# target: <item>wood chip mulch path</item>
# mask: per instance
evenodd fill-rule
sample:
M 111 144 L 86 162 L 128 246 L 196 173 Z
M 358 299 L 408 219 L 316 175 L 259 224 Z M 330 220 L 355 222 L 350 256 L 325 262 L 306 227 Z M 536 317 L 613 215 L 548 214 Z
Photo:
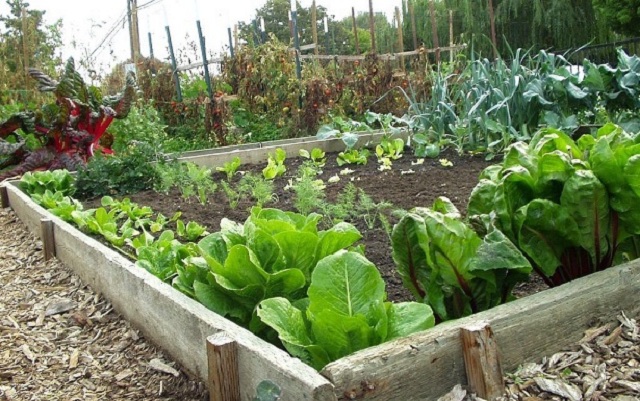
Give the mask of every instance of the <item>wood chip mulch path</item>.
M 96 400 L 166 400 L 199 401 L 208 399 L 204 385 L 185 374 L 165 353 L 145 340 L 138 331 L 113 310 L 109 302 L 82 283 L 75 274 L 55 259 L 45 262 L 43 258 L 42 243 L 27 231 L 25 227 L 10 209 L 0 209 L 0 401 L 53 400 L 57 401 Z

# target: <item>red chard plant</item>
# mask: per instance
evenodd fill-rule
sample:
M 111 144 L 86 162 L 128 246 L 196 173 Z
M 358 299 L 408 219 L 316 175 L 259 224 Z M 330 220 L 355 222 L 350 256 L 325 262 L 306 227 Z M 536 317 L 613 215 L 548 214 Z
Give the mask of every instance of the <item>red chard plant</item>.
M 75 68 L 73 59 L 69 59 L 59 83 L 38 70 L 30 69 L 30 74 L 38 83 L 38 89 L 43 92 L 53 92 L 56 101 L 45 105 L 38 111 L 15 114 L 0 125 L 0 168 L 7 169 L 0 173 L 0 181 L 21 175 L 29 171 L 44 169 L 52 170 L 64 168 L 71 171 L 84 164 L 98 151 L 110 154 L 112 138 L 106 131 L 114 118 L 125 118 L 129 112 L 134 94 L 134 81 L 131 75 L 127 77 L 126 86 L 122 94 L 114 96 L 103 96 L 98 88 L 86 85 Z M 19 130 L 24 134 L 33 136 L 37 144 L 36 149 L 28 149 Z

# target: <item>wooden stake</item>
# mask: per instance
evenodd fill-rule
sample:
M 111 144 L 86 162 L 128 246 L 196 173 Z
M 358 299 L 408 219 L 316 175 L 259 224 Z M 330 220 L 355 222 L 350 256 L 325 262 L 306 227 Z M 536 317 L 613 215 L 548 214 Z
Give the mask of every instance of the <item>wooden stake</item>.
M 373 0 L 369 0 L 369 23 L 370 27 L 371 45 L 371 54 L 377 54 L 376 43 L 375 20 L 375 18 L 373 6 Z
M 429 0 L 429 7 L 430 15 L 432 30 L 433 42 L 433 46 L 436 50 L 436 64 L 440 64 L 440 48 L 438 35 L 437 28 L 435 10 L 434 0 Z
M 312 34 L 313 42 L 315 45 L 314 50 L 314 54 L 318 56 L 318 46 L 317 25 L 317 11 L 316 2 L 317 1 L 313 0 L 312 4 L 311 15 L 311 22 Z
M 210 397 L 210 401 L 240 401 L 239 377 L 238 372 L 237 347 L 237 343 L 223 333 L 218 333 L 208 337 L 206 346 L 207 350 L 208 366 L 208 383 Z
M 498 58 L 497 47 L 497 42 L 495 24 L 495 20 L 494 9 L 492 0 L 489 0 L 488 3 L 489 12 L 490 20 L 491 36 L 493 47 L 494 60 Z
M 395 7 L 395 16 L 397 25 L 397 29 L 399 53 L 404 52 L 403 29 L 403 24 L 400 17 L 400 11 L 399 7 Z M 402 55 L 399 60 L 400 67 L 404 72 L 405 68 L 404 61 L 404 57 Z
M 7 190 L 6 185 L 1 185 L 0 188 L 0 207 L 2 208 L 6 208 L 10 207 L 9 202 L 8 194 Z
M 41 238 L 43 245 L 44 260 L 47 261 L 56 256 L 55 248 L 54 233 L 54 227 L 52 219 L 43 218 L 41 221 Z
M 354 34 L 356 54 L 360 55 L 360 50 L 358 36 L 357 26 L 355 14 L 355 9 L 356 8 L 352 7 L 352 18 Z
M 489 400 L 493 400 L 504 395 L 505 387 L 499 355 L 499 350 L 490 325 L 486 322 L 479 322 L 468 326 L 461 328 L 461 339 L 467 379 L 471 391 L 475 393 L 481 398 Z
M 413 44 L 413 48 L 415 51 L 418 47 L 417 34 L 416 26 L 415 13 L 414 7 L 413 0 L 407 0 L 408 10 L 408 11 L 410 15 L 412 34 Z
M 452 47 L 454 42 L 453 35 L 453 10 L 449 10 L 449 46 Z M 453 62 L 454 58 L 454 50 L 450 50 L 450 62 Z

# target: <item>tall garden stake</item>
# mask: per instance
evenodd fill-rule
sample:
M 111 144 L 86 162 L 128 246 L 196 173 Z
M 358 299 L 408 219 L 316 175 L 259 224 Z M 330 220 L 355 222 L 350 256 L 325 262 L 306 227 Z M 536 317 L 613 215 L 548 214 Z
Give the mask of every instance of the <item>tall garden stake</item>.
M 165 28 L 168 40 L 169 49 L 172 65 L 172 76 L 173 74 L 176 90 L 176 99 L 178 102 L 182 102 L 182 94 L 181 90 L 179 77 L 177 69 L 177 64 L 173 47 L 172 42 L 171 36 L 170 29 L 168 25 L 166 25 Z

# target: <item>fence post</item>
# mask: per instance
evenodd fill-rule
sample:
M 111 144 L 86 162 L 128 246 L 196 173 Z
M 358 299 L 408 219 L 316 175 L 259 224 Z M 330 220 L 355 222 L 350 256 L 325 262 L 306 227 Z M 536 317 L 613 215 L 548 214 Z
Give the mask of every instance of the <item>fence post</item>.
M 438 35 L 436 21 L 435 9 L 434 0 L 429 0 L 429 6 L 431 21 L 432 28 L 433 44 L 436 51 L 436 63 L 439 64 L 440 62 L 440 48 Z
M 205 80 L 207 87 L 209 97 L 213 102 L 213 93 L 210 76 L 208 66 L 207 56 L 206 53 L 205 40 L 202 34 L 200 19 L 196 21 L 200 44 L 202 56 L 202 61 L 203 63 Z
M 171 59 L 174 79 L 176 90 L 176 97 L 178 102 L 182 102 L 182 94 L 181 90 L 179 77 L 177 69 L 177 64 L 173 47 L 172 42 L 171 36 L 170 29 L 168 25 L 166 25 L 165 28 L 167 35 L 170 55 Z
M 150 53 L 150 58 L 153 59 L 154 57 L 153 45 L 152 41 L 152 37 L 151 32 L 148 32 L 148 38 Z
M 375 21 L 373 5 L 373 0 L 369 0 L 369 23 L 370 27 L 371 45 L 371 53 L 373 54 L 377 53 L 375 34 Z
M 228 29 L 228 38 L 229 42 L 230 54 L 231 58 L 234 58 L 234 49 L 232 36 L 232 32 L 230 26 Z
M 356 8 L 352 7 L 352 18 L 354 34 L 355 42 L 355 46 L 356 54 L 360 54 L 359 42 L 358 37 L 357 27 L 355 13 L 355 9 Z

